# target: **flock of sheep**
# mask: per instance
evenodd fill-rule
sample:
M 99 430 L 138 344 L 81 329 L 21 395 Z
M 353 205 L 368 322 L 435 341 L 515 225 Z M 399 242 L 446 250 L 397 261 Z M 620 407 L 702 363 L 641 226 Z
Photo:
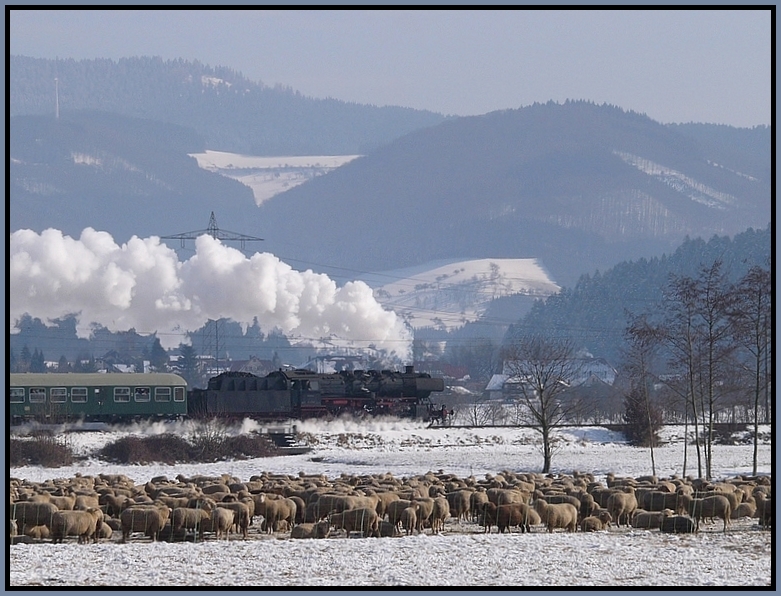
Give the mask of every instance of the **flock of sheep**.
M 244 482 L 232 476 L 156 477 L 139 486 L 124 475 L 99 474 L 37 483 L 13 478 L 10 482 L 10 534 L 12 542 L 75 539 L 80 543 L 110 538 L 120 531 L 122 543 L 140 534 L 153 540 L 203 540 L 206 534 L 226 540 L 232 532 L 247 538 L 251 525 L 255 534 L 293 538 L 321 538 L 358 533 L 363 536 L 386 537 L 425 532 L 440 533 L 447 522 L 458 525 L 476 523 L 488 533 L 495 525 L 499 533 L 518 527 L 522 533 L 541 525 L 549 532 L 559 529 L 570 532 L 604 530 L 612 525 L 675 532 L 697 532 L 703 520 L 722 519 L 724 533 L 734 518 L 753 517 L 763 529 L 772 525 L 771 478 L 740 476 L 717 482 L 688 478 L 659 479 L 654 476 L 618 478 L 609 473 L 604 484 L 589 473 L 556 476 L 506 471 L 480 479 L 459 477 L 441 472 L 400 479 L 388 474 L 346 475 L 330 480 L 322 475 L 287 475 L 263 473 Z

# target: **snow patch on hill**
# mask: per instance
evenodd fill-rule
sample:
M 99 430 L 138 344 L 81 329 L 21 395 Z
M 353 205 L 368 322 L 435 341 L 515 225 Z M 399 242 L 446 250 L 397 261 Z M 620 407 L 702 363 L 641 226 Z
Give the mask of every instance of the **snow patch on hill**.
M 360 156 L 356 155 L 322 156 L 252 156 L 226 152 L 208 150 L 203 153 L 189 154 L 196 159 L 200 168 L 232 178 L 251 188 L 257 205 L 278 194 L 305 182 L 317 176 L 323 175 Z
M 535 298 L 543 298 L 559 292 L 560 288 L 550 277 L 537 258 L 520 259 L 480 259 L 430 264 L 429 268 L 419 267 L 412 271 L 406 270 L 392 271 L 374 275 L 367 283 L 373 286 L 376 299 L 385 308 L 391 309 L 401 316 L 414 328 L 435 327 L 451 330 L 478 319 L 484 314 L 489 303 L 495 299 L 513 295 L 523 295 Z

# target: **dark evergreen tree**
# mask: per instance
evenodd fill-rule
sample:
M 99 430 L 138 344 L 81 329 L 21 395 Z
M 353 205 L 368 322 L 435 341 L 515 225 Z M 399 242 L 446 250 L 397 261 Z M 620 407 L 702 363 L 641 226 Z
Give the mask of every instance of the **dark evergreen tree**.
M 634 389 L 625 397 L 624 406 L 624 421 L 626 425 L 625 435 L 627 439 L 633 446 L 646 447 L 659 444 L 659 438 L 658 433 L 662 426 L 663 422 L 662 412 L 652 401 L 647 401 L 639 390 Z

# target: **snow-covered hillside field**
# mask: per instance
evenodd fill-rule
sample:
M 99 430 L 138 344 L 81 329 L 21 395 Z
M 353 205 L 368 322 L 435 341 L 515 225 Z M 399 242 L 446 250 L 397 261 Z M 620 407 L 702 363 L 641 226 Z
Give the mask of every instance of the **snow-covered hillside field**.
M 588 534 L 547 533 L 539 526 L 530 534 L 484 534 L 481 525 L 449 519 L 442 535 L 425 534 L 394 538 L 329 538 L 325 540 L 289 540 L 285 534 L 264 538 L 252 533 L 249 541 L 233 537 L 227 542 L 208 539 L 201 543 L 153 543 L 142 540 L 122 545 L 113 541 L 87 545 L 20 544 L 10 547 L 10 582 L 12 586 L 117 585 L 142 587 L 203 585 L 280 586 L 498 586 L 768 586 L 771 582 L 771 532 L 759 530 L 755 519 L 735 520 L 725 535 L 718 524 L 706 524 L 698 535 L 671 535 L 655 531 L 619 528 Z M 260 472 L 322 474 L 332 479 L 344 474 L 391 473 L 400 478 L 440 471 L 479 478 L 504 471 L 540 471 L 542 456 L 534 431 L 514 428 L 450 429 L 427 428 L 422 422 L 392 420 L 300 422 L 297 429 L 314 450 L 303 455 L 192 465 L 110 465 L 90 458 L 71 467 L 52 469 L 30 467 L 9 469 L 11 477 L 39 480 L 101 473 L 125 473 L 138 484 L 158 475 L 229 473 L 245 481 Z M 553 474 L 590 471 L 604 483 L 606 474 L 637 476 L 651 473 L 649 451 L 628 446 L 619 434 L 597 427 L 561 430 L 553 464 Z M 723 478 L 751 472 L 751 445 L 714 446 L 713 476 Z M 663 433 L 665 444 L 654 451 L 658 476 L 681 474 L 684 446 L 678 428 L 666 428 Z M 167 431 L 188 432 L 188 426 L 158 425 L 109 433 L 72 433 L 71 445 L 83 455 L 128 432 L 143 434 Z M 759 449 L 759 472 L 771 472 L 772 446 L 766 441 Z M 696 473 L 696 454 L 689 446 L 687 474 Z
M 359 156 L 355 155 L 321 156 L 286 156 L 274 157 L 252 156 L 226 152 L 208 150 L 203 153 L 190 154 L 197 160 L 199 167 L 237 180 L 251 188 L 257 205 L 278 194 L 320 175 L 327 173 Z
M 368 275 L 364 280 L 374 288 L 374 294 L 379 303 L 400 315 L 414 328 L 435 327 L 451 330 L 478 319 L 492 300 L 513 295 L 521 295 L 533 298 L 544 298 L 558 292 L 560 288 L 551 278 L 540 262 L 533 258 L 519 259 L 479 259 L 450 262 Z

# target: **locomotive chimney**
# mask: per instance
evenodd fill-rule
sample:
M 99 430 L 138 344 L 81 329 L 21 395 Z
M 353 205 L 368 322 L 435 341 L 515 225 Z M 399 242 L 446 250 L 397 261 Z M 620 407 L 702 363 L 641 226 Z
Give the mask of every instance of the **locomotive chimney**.
M 405 367 L 405 373 L 408 374 L 413 374 L 414 370 L 414 365 L 408 365 L 406 366 Z

